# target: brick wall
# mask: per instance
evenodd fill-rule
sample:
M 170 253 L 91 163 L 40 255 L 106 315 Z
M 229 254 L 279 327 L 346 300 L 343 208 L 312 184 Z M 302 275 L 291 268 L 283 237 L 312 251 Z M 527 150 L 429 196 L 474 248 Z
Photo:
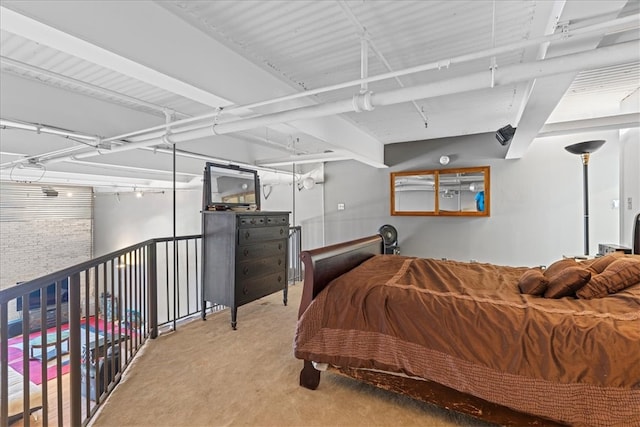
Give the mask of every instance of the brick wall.
M 32 186 L 25 184 L 12 184 L 2 183 L 0 190 L 0 272 L 0 289 L 6 289 L 21 281 L 27 281 L 90 259 L 93 255 L 92 244 L 93 225 L 91 188 L 55 187 L 61 193 L 57 200 L 35 200 L 42 194 L 40 186 Z M 46 204 L 37 215 L 18 216 L 9 209 L 20 209 L 28 203 L 31 210 L 38 203 Z M 9 303 L 9 320 L 18 317 L 14 304 Z M 75 196 L 75 202 L 68 201 Z M 58 207 L 64 204 L 63 211 Z M 74 196 L 66 196 L 70 192 Z

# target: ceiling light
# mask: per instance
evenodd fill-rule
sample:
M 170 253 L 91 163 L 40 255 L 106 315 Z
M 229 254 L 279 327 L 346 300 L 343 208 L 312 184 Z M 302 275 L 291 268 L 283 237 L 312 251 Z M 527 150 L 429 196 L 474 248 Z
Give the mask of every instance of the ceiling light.
M 474 182 L 469 185 L 469 190 L 473 192 L 485 191 L 484 190 L 484 183 L 480 182 Z
M 439 163 L 444 166 L 445 165 L 449 164 L 450 160 L 450 157 L 446 155 L 442 155 L 439 160 Z

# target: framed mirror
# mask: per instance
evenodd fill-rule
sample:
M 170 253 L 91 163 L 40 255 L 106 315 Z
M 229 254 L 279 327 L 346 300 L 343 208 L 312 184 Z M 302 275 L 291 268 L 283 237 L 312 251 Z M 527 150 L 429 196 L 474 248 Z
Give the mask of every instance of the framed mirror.
M 257 171 L 243 168 L 233 165 L 226 165 L 207 162 L 205 167 L 204 178 L 204 206 L 205 210 L 224 210 L 233 209 L 260 210 L 260 183 Z
M 490 216 L 490 175 L 488 166 L 479 167 L 437 170 L 394 172 L 390 174 L 391 194 L 391 215 L 418 216 Z

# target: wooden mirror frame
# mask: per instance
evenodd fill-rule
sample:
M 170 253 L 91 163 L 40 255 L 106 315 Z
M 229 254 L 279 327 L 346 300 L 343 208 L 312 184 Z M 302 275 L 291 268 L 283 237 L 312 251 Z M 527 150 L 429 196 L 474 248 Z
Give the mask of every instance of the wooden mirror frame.
M 490 216 L 490 166 L 482 166 L 480 167 L 411 171 L 394 172 L 390 173 L 390 210 L 392 216 L 457 216 L 486 217 Z M 462 175 L 459 186 L 469 184 L 474 181 L 479 181 L 474 179 L 469 179 L 464 175 L 475 174 L 479 173 L 483 174 L 484 210 L 472 210 L 461 208 L 458 210 L 445 210 L 440 207 L 441 204 L 439 195 L 445 190 L 440 178 L 444 175 Z M 430 191 L 433 195 L 433 210 L 420 210 L 410 211 L 396 210 L 396 179 L 414 177 L 419 180 L 423 176 L 430 176 L 433 176 L 433 185 L 438 191 Z M 462 192 L 456 192 L 459 203 L 462 196 Z

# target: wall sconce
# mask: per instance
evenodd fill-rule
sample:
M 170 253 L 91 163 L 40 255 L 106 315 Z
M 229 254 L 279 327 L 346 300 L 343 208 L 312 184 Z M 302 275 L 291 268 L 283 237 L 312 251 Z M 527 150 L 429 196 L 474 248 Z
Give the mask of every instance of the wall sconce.
M 516 129 L 514 128 L 509 124 L 497 130 L 495 136 L 498 141 L 501 145 L 505 146 L 510 142 L 514 135 L 516 131 Z
M 262 187 L 262 194 L 265 200 L 267 200 L 269 197 L 273 189 L 273 186 L 270 184 L 264 184 Z

